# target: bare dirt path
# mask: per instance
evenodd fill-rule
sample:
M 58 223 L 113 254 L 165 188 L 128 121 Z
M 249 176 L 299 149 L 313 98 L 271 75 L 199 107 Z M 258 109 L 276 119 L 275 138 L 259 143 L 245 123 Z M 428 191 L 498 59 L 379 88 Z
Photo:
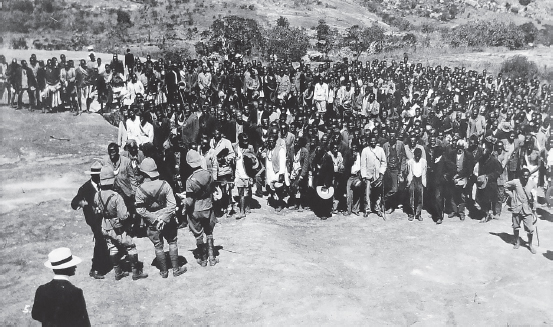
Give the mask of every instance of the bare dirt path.
M 0 107 L 0 218 L 2 222 L 0 257 L 0 320 L 3 325 L 32 326 L 31 311 L 35 288 L 51 279 L 51 273 L 43 265 L 49 251 L 57 246 L 70 246 L 75 254 L 84 259 L 72 281 L 83 289 L 93 325 L 177 324 L 226 325 L 423 325 L 536 325 L 553 323 L 553 239 L 553 215 L 540 209 L 539 229 L 541 245 L 534 256 L 524 246 L 515 251 L 510 244 L 511 224 L 507 213 L 499 220 L 483 225 L 470 219 L 464 222 L 449 218 L 438 227 L 427 217 L 423 222 L 408 222 L 402 213 L 394 213 L 386 223 L 372 215 L 368 218 L 337 216 L 322 222 L 309 212 L 299 213 L 287 211 L 278 215 L 267 209 L 264 199 L 259 201 L 262 207 L 242 221 L 222 219 L 215 231 L 215 244 L 220 247 L 220 265 L 202 268 L 195 263 L 191 252 L 195 247 L 193 238 L 187 230 L 179 230 L 179 246 L 181 253 L 188 261 L 188 273 L 178 278 L 162 279 L 150 264 L 154 257 L 153 247 L 148 239 L 137 239 L 139 255 L 150 278 L 134 282 L 129 277 L 115 283 L 112 272 L 101 282 L 88 277 L 93 244 L 91 233 L 80 211 L 71 211 L 70 200 L 87 177 L 84 173 L 94 158 L 104 154 L 108 143 L 116 138 L 116 129 L 108 124 L 98 115 L 40 114 Z M 51 140 L 50 135 L 69 138 L 70 141 Z

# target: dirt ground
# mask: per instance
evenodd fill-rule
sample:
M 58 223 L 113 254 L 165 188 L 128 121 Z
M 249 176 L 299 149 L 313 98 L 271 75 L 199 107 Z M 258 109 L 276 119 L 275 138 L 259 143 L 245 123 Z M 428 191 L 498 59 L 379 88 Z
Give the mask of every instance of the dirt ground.
M 108 143 L 116 138 L 116 130 L 95 113 L 75 117 L 68 113 L 46 114 L 18 111 L 2 106 L 0 110 L 0 218 L 4 226 L 0 234 L 3 245 L 0 251 L 0 320 L 3 325 L 36 325 L 30 315 L 35 289 L 52 278 L 52 273 L 42 265 L 49 251 L 60 246 L 69 246 L 83 260 L 71 282 L 83 289 L 92 325 L 167 325 L 188 324 L 211 325 L 418 325 L 537 325 L 553 323 L 553 239 L 553 214 L 540 208 L 539 233 L 541 243 L 534 256 L 524 247 L 514 251 L 510 244 L 512 229 L 509 215 L 504 213 L 500 220 L 483 225 L 474 220 L 447 219 L 438 227 L 426 215 L 423 222 L 408 222 L 404 213 L 393 213 L 388 221 L 382 221 L 372 214 L 369 218 L 336 216 L 326 221 L 319 220 L 310 212 L 298 213 L 286 210 L 278 215 L 267 209 L 265 201 L 260 200 L 261 207 L 243 220 L 221 219 L 214 232 L 216 246 L 220 246 L 220 263 L 213 267 L 202 268 L 195 263 L 192 253 L 195 245 L 192 235 L 185 229 L 179 231 L 179 252 L 188 260 L 188 272 L 179 278 L 162 279 L 151 264 L 154 258 L 153 246 L 148 239 L 137 239 L 139 255 L 151 277 L 135 282 L 129 277 L 116 282 L 111 271 L 105 280 L 93 280 L 88 275 L 93 246 L 92 235 L 81 212 L 70 209 L 70 202 L 78 187 L 88 179 L 84 172 L 96 158 L 105 154 Z M 52 139 L 51 136 L 70 139 L 66 141 Z

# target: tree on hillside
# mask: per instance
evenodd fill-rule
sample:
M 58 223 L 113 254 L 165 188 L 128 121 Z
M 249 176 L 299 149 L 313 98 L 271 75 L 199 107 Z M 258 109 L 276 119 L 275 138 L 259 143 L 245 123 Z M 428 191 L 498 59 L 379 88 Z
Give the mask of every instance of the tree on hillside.
M 288 19 L 282 16 L 280 16 L 277 20 L 277 25 L 278 27 L 289 28 L 290 26 Z
M 324 19 L 318 21 L 318 26 L 316 27 L 317 37 L 317 46 L 318 50 L 325 54 L 325 57 L 328 57 L 328 53 L 335 48 L 339 40 L 340 35 L 337 28 L 331 29 Z
M 351 49 L 356 55 L 356 60 L 358 60 L 359 56 L 370 47 L 373 42 L 377 42 L 381 41 L 384 37 L 384 29 L 377 24 L 373 24 L 371 27 L 367 27 L 363 28 L 358 25 L 354 25 L 345 30 L 345 34 L 343 37 L 343 44 Z
M 213 45 L 214 51 L 218 51 L 222 53 L 229 53 L 229 51 L 245 54 L 249 54 L 253 48 L 260 48 L 263 42 L 261 30 L 256 20 L 235 16 L 225 16 L 224 18 L 215 20 L 210 27 L 210 43 Z
M 293 61 L 298 61 L 306 54 L 309 43 L 309 38 L 305 30 L 300 28 L 293 28 L 278 26 L 278 25 L 265 31 L 265 47 L 270 53 L 274 53 L 280 58 L 287 58 Z
M 132 23 L 131 18 L 129 13 L 125 11 L 120 8 L 121 9 L 118 9 L 116 13 L 117 15 L 117 25 L 120 27 L 127 28 L 132 26 Z

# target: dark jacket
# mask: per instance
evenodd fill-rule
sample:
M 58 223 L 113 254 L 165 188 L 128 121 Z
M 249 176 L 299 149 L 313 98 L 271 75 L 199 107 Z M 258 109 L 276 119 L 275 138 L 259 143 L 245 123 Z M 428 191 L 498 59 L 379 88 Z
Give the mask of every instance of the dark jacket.
M 450 161 L 445 154 L 446 153 L 442 154 L 441 158 L 436 164 L 435 159 L 431 154 L 432 152 L 430 148 L 427 154 L 427 163 L 428 167 L 427 171 L 428 175 L 427 179 L 428 183 L 428 188 L 436 187 L 440 187 L 444 185 L 451 180 L 456 171 L 454 163 Z
M 32 318 L 40 322 L 45 326 L 90 326 L 90 323 L 82 290 L 65 280 L 53 280 L 48 283 L 40 286 L 36 292 L 32 312 Z
M 22 83 L 22 71 L 26 69 L 27 75 L 27 81 L 28 87 L 36 87 L 36 79 L 32 70 L 30 67 L 26 67 L 20 66 L 15 70 L 14 83 L 17 88 L 21 87 Z
M 92 181 L 90 179 L 82 185 L 79 189 L 77 195 L 73 199 L 71 203 L 71 207 L 75 210 L 77 209 L 80 201 L 85 200 L 89 204 L 83 207 L 83 211 L 85 218 L 87 224 L 92 227 L 100 226 L 101 222 L 101 217 L 98 217 L 94 212 L 92 205 L 94 202 L 96 192 L 96 188 L 92 185 Z

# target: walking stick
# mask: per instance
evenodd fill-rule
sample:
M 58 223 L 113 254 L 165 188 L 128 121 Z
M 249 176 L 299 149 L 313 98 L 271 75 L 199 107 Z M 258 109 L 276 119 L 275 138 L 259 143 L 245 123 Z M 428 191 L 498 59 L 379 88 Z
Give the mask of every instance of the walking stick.
M 384 192 L 384 173 L 383 175 L 381 185 L 381 199 L 382 205 L 381 203 L 381 208 L 383 216 L 383 220 L 385 221 L 387 220 L 386 213 L 385 199 Z
M 538 246 L 540 246 L 539 236 L 538 231 L 537 220 L 538 222 L 537 215 L 534 211 L 533 213 L 533 222 L 536 234 L 536 238 Z

